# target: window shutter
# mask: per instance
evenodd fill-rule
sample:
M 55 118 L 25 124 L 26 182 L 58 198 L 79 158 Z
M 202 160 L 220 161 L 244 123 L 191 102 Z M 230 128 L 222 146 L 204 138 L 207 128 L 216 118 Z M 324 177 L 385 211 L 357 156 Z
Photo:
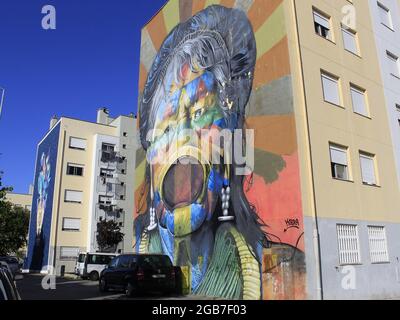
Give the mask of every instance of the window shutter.
M 73 148 L 85 150 L 87 146 L 87 141 L 84 139 L 77 138 L 71 137 L 70 140 L 70 147 Z
M 355 34 L 350 31 L 346 30 L 343 26 L 342 31 L 342 32 L 344 44 L 345 49 L 356 54 L 358 53 L 356 38 Z
M 391 70 L 391 73 L 397 76 L 399 76 L 399 62 L 398 57 L 393 54 L 389 52 L 387 52 L 387 58 L 390 70 Z
M 340 105 L 340 101 L 338 85 L 338 81 L 328 76 L 323 74 L 322 77 L 324 95 L 324 99 L 329 102 L 333 103 L 337 105 Z
M 392 27 L 391 19 L 390 15 L 390 11 L 383 6 L 382 4 L 378 3 L 379 13 L 381 23 L 382 23 L 388 27 Z
M 314 11 L 314 21 L 324 27 L 330 30 L 330 24 L 329 19 L 328 19 L 320 14 Z
M 81 219 L 73 218 L 64 218 L 63 221 L 63 229 L 68 230 L 74 230 L 79 231 L 81 227 Z
M 362 173 L 363 182 L 369 184 L 373 185 L 376 184 L 375 173 L 374 159 L 370 157 L 364 155 L 360 155 L 360 158 Z
M 65 200 L 69 202 L 76 202 L 81 203 L 83 198 L 83 192 L 79 191 L 66 190 L 65 196 Z
M 367 115 L 367 111 L 365 97 L 365 93 L 353 87 L 351 87 L 351 93 L 353 108 L 354 112 L 364 115 Z
M 342 165 L 347 166 L 347 155 L 346 151 L 333 147 L 330 148 L 331 160 L 333 163 Z

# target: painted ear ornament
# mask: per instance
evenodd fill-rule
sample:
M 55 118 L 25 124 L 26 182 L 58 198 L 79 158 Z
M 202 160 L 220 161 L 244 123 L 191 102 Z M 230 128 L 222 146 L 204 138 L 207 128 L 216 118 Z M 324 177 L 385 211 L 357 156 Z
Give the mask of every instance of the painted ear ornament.
M 148 231 L 152 231 L 157 228 L 156 217 L 155 208 L 151 207 L 150 210 L 150 223 L 147 229 Z
M 154 195 L 153 182 L 151 179 L 151 201 L 152 205 L 150 208 L 150 223 L 147 229 L 148 231 L 152 231 L 157 228 L 158 225 L 156 221 L 156 211 L 154 207 Z M 152 174 L 151 169 L 150 167 L 150 174 Z
M 230 200 L 231 194 L 230 196 L 231 190 L 230 186 L 225 187 L 222 188 L 221 193 L 222 207 L 223 215 L 217 218 L 221 222 L 225 222 L 232 221 L 236 218 L 234 216 L 230 216 L 229 213 Z

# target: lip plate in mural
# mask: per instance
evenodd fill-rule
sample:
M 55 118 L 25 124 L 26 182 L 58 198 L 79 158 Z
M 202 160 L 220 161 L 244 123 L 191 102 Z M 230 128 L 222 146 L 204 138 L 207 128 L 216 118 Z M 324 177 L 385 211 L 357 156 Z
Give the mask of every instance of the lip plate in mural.
M 204 188 L 205 171 L 201 165 L 196 159 L 189 157 L 182 157 L 174 164 L 169 168 L 162 182 L 162 198 L 168 209 L 173 210 L 179 208 L 185 207 L 197 201 L 201 195 Z

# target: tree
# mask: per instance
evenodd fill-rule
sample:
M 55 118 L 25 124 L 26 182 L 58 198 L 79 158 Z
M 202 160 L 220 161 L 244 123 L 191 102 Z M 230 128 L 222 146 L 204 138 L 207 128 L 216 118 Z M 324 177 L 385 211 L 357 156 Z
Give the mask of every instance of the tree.
M 12 188 L 2 187 L 1 180 L 1 172 L 0 174 L 0 256 L 16 253 L 17 251 L 25 246 L 28 232 L 30 215 L 28 210 L 20 207 L 14 206 L 10 202 L 6 200 L 6 193 L 12 191 Z
M 100 220 L 97 224 L 97 242 L 101 252 L 111 251 L 115 251 L 116 246 L 123 240 L 124 235 L 121 231 L 120 227 L 115 221 L 111 220 L 108 221 L 104 220 Z

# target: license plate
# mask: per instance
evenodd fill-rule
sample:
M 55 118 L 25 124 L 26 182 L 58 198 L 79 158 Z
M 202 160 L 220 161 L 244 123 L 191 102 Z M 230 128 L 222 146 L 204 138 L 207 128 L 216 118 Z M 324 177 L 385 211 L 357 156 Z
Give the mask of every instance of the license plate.
M 153 275 L 152 277 L 155 279 L 161 279 L 166 278 L 166 275 L 162 274 L 158 275 Z

